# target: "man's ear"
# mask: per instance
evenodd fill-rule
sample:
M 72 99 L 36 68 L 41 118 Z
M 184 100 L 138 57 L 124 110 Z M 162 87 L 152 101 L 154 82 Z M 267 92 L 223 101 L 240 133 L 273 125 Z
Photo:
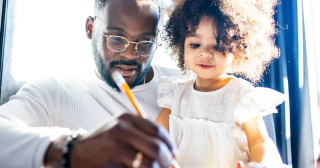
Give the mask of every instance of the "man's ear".
M 86 21 L 86 32 L 88 39 L 92 39 L 93 32 L 94 26 L 94 18 L 93 17 L 89 16 Z

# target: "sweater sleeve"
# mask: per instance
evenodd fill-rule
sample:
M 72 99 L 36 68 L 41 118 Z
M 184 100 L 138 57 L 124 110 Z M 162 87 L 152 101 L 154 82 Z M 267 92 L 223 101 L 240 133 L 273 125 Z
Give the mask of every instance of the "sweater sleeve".
M 37 168 L 42 167 L 45 153 L 50 143 L 58 137 L 62 135 L 71 133 L 70 129 L 55 127 L 51 127 L 55 117 L 58 115 L 60 101 L 59 88 L 58 82 L 53 78 L 48 78 L 48 79 L 27 84 L 21 88 L 17 94 L 11 97 L 9 101 L 0 107 L 0 150 L 1 148 L 0 157 L 0 167 L 7 167 L 16 168 L 20 167 L 29 168 Z

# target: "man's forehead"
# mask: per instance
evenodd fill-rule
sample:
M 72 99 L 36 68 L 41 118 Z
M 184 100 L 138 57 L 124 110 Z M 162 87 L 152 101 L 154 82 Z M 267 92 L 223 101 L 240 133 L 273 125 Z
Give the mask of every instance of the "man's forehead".
M 150 3 L 146 3 L 146 1 L 126 0 L 108 0 L 105 5 L 104 11 L 99 12 L 100 18 L 105 23 L 103 26 L 105 30 L 109 27 L 114 28 L 121 28 L 120 31 L 141 31 L 145 33 L 156 33 L 157 27 L 159 20 L 159 12 L 156 6 Z

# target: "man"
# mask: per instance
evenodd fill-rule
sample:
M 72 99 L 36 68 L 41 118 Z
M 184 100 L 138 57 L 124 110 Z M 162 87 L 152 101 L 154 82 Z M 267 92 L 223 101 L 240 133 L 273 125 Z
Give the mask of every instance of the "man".
M 51 78 L 27 84 L 7 103 L 0 107 L 0 167 L 18 167 L 31 168 L 44 166 L 49 167 L 122 167 L 137 167 L 141 168 L 158 167 L 169 167 L 177 149 L 165 130 L 151 122 L 155 120 L 160 110 L 156 102 L 158 81 L 161 76 L 177 76 L 178 72 L 150 65 L 154 51 L 158 45 L 156 40 L 158 32 L 159 10 L 158 5 L 150 0 L 96 0 L 94 16 L 87 19 L 86 26 L 87 37 L 92 40 L 93 53 L 97 69 L 91 76 L 77 79 L 61 79 Z M 134 93 L 147 113 L 150 121 L 145 120 L 133 114 L 135 110 L 122 93 L 118 92 L 117 88 L 110 75 L 115 70 L 119 71 L 133 89 Z M 73 140 L 69 140 L 70 131 L 82 127 L 90 132 Z
M 31 168 L 44 166 L 53 167 L 104 167 L 169 167 L 175 150 L 174 144 L 165 130 L 151 122 L 155 120 L 160 110 L 156 102 L 157 96 L 157 84 L 160 76 L 171 75 L 177 75 L 173 71 L 155 66 L 151 67 L 150 63 L 157 44 L 158 23 L 160 14 L 158 5 L 150 0 L 96 0 L 94 16 L 87 19 L 86 30 L 88 38 L 92 40 L 93 53 L 97 68 L 96 74 L 78 79 L 60 79 L 50 78 L 28 84 L 21 89 L 9 102 L 0 107 L 0 167 L 18 167 Z M 127 112 L 133 114 L 135 110 L 123 94 L 119 91 L 109 75 L 115 70 L 119 71 L 133 89 L 134 93 L 148 114 L 150 121 L 145 120 L 135 115 L 123 114 Z M 82 127 L 90 132 L 72 141 L 72 151 L 62 154 L 63 150 L 68 142 L 67 138 L 71 130 Z

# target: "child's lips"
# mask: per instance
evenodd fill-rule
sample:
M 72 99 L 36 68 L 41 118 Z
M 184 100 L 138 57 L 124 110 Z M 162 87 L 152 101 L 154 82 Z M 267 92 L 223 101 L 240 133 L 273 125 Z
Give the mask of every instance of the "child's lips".
M 199 67 L 203 69 L 208 69 L 214 67 L 213 65 L 207 64 L 198 64 Z

